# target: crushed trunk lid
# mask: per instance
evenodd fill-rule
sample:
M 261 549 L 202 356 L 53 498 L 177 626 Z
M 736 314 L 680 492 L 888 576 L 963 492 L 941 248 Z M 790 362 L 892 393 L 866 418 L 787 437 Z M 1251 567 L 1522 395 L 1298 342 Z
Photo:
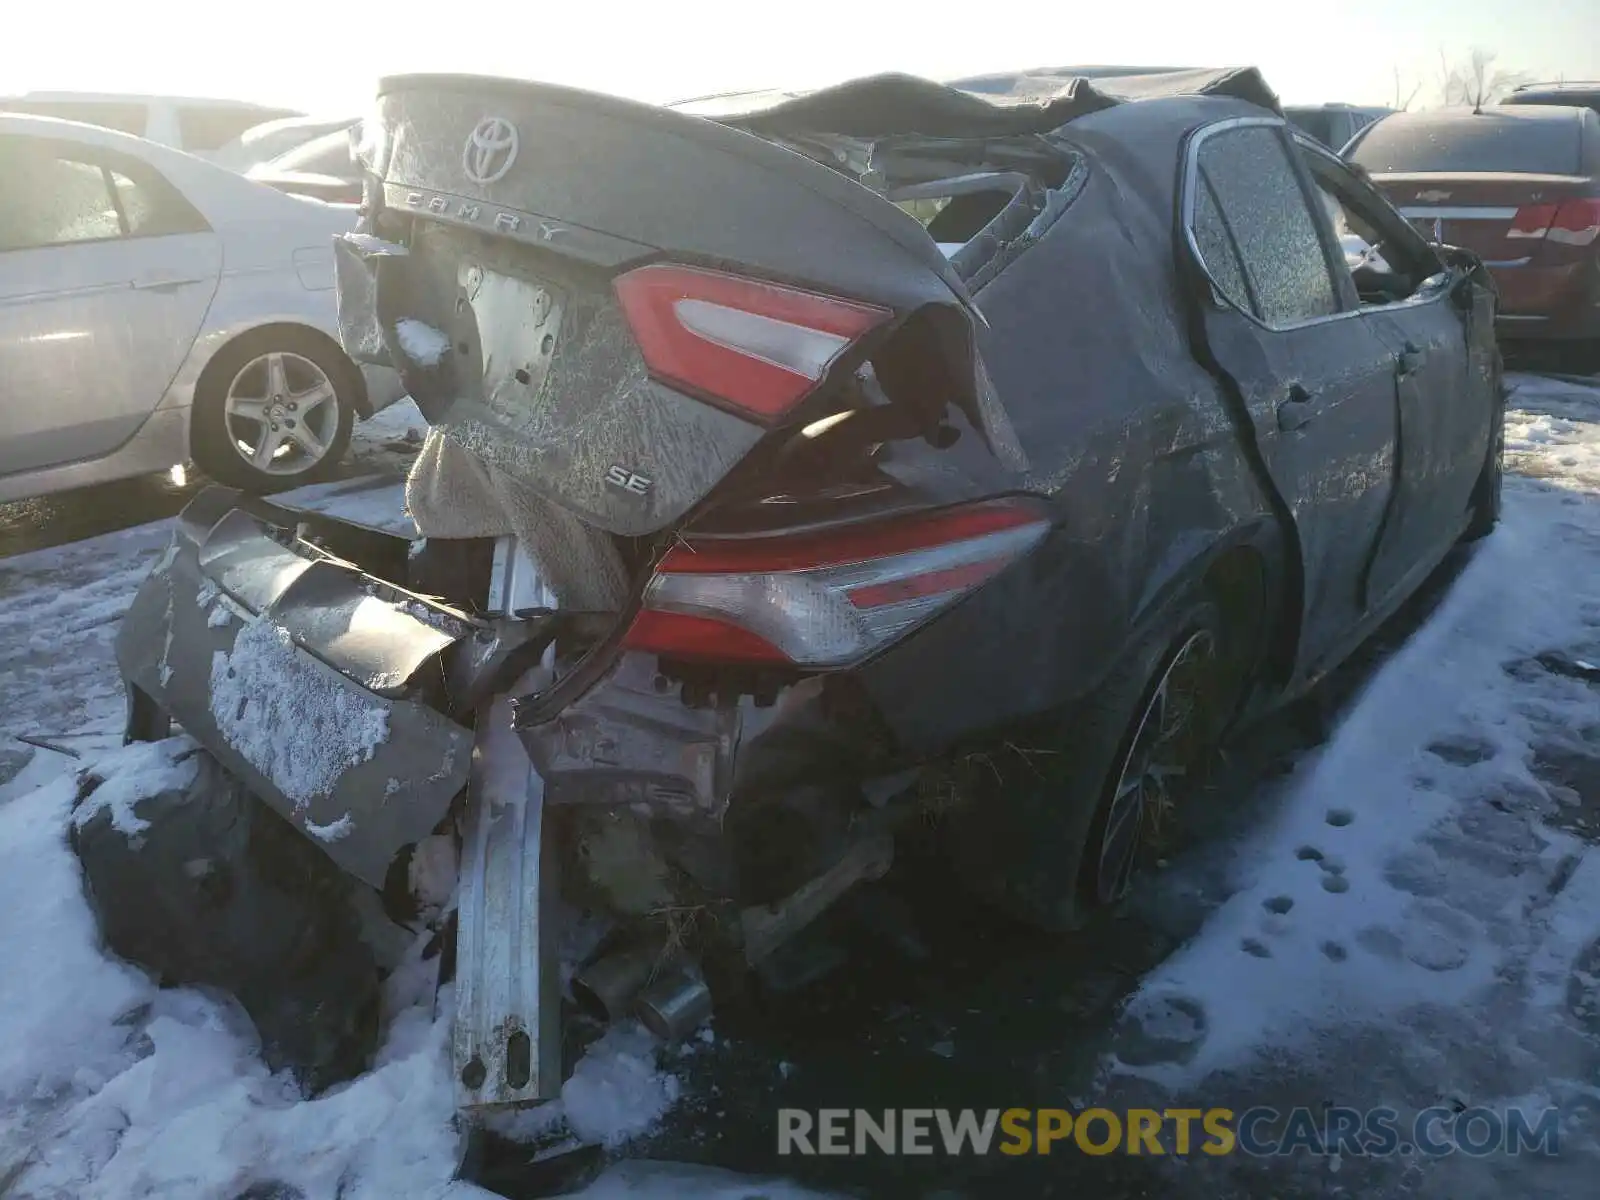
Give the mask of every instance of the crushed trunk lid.
M 960 405 L 978 430 L 989 430 L 994 407 L 973 343 L 974 311 L 959 272 L 915 218 L 847 176 L 763 138 L 711 120 L 549 85 L 448 76 L 410 76 L 383 82 L 379 123 L 367 132 L 370 213 L 363 231 L 339 243 L 341 325 L 351 351 L 394 361 L 430 423 L 531 494 L 610 534 L 645 537 L 670 527 L 710 494 L 772 430 L 805 415 L 805 401 L 847 377 L 912 318 L 935 312 L 940 335 L 928 340 L 945 403 Z M 770 304 L 688 295 L 702 345 L 736 346 L 742 367 L 800 369 L 787 349 L 763 350 L 774 322 L 816 320 L 822 350 L 804 349 L 810 389 L 794 406 L 764 411 L 663 366 L 639 331 L 639 321 L 619 301 L 618 279 L 664 263 L 732 281 L 727 288 L 776 289 Z M 826 306 L 882 314 L 856 330 L 791 312 Z

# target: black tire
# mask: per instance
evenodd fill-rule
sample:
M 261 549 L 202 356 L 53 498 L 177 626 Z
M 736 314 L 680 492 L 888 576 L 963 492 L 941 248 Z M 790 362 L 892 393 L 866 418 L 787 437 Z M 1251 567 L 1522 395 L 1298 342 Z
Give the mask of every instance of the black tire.
M 1237 671 L 1230 667 L 1220 610 L 1212 600 L 1202 596 L 1184 602 L 1135 646 L 1093 696 L 1047 728 L 1011 741 L 995 754 L 975 756 L 956 785 L 966 800 L 947 815 L 947 853 L 962 883 L 982 899 L 1020 922 L 1057 933 L 1077 928 L 1094 909 L 1120 900 L 1129 879 L 1119 889 L 1103 876 L 1100 850 L 1113 808 L 1114 793 L 1153 697 L 1175 659 L 1196 637 L 1205 640 L 1218 654 L 1206 671 L 1203 702 L 1194 706 L 1196 722 L 1181 752 L 1190 773 L 1201 767 L 1221 736 L 1237 696 Z
M 276 326 L 249 332 L 222 349 L 206 368 L 196 392 L 192 421 L 192 447 L 196 464 L 214 480 L 251 492 L 264 493 L 325 479 L 339 465 L 348 449 L 358 404 L 364 386 L 358 369 L 332 341 L 311 330 L 288 326 Z M 316 428 L 299 423 L 300 414 L 284 413 L 274 435 L 292 436 L 290 429 L 313 432 L 327 449 L 313 461 L 308 452 L 293 442 L 272 471 L 252 464 L 238 446 L 241 438 L 266 429 L 237 417 L 230 434 L 229 394 L 237 382 L 254 389 L 264 356 L 280 355 L 289 371 L 289 388 L 312 382 L 316 371 L 332 386 L 333 398 L 325 403 L 335 406 L 331 418 L 319 411 Z M 294 403 L 292 395 L 284 403 Z
M 149 971 L 162 986 L 210 986 L 231 993 L 253 1020 L 261 1037 L 263 1059 L 274 1070 L 289 1069 L 313 1093 L 361 1072 L 378 1045 L 379 974 L 349 901 L 349 882 L 325 856 L 227 774 L 212 757 L 198 749 L 199 771 L 188 789 L 161 793 L 137 803 L 137 814 L 149 827 L 132 838 L 113 828 L 109 811 L 97 813 L 72 833 L 72 846 L 82 864 L 87 892 L 109 950 Z M 88 775 L 80 779 L 80 804 L 92 796 L 100 781 Z
M 1504 473 L 1505 432 L 1505 390 L 1502 385 L 1496 404 L 1488 451 L 1470 501 L 1471 511 L 1468 525 L 1461 538 L 1462 543 L 1470 543 L 1486 537 L 1496 528 L 1501 515 Z

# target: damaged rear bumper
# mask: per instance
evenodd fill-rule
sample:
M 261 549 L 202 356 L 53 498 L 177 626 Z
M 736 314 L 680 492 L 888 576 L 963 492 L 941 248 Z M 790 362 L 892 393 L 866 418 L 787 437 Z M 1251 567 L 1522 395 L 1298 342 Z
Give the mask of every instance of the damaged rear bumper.
M 397 852 L 433 832 L 468 779 L 471 732 L 416 697 L 419 682 L 441 671 L 443 657 L 458 637 L 419 618 L 405 605 L 375 594 L 377 581 L 343 560 L 290 548 L 284 529 L 247 510 L 239 492 L 213 486 L 183 510 L 172 543 L 136 595 L 117 636 L 116 655 L 125 684 L 157 704 L 285 819 L 318 842 L 341 868 L 379 889 Z

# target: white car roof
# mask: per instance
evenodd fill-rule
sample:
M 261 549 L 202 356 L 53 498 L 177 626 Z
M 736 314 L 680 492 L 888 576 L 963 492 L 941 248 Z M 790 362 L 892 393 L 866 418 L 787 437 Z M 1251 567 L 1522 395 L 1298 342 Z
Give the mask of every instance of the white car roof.
M 30 91 L 8 95 L 0 99 L 0 105 L 6 100 L 54 103 L 59 102 L 159 104 L 177 106 L 203 106 L 227 109 L 281 111 L 281 107 L 253 102 L 219 98 L 132 93 L 109 93 L 66 91 Z
M 0 112 L 0 134 L 72 142 L 114 151 L 142 160 L 155 168 L 185 195 L 215 229 L 258 221 L 303 222 L 335 231 L 354 228 L 354 210 L 286 194 L 193 155 L 132 135 L 92 125 L 49 117 Z

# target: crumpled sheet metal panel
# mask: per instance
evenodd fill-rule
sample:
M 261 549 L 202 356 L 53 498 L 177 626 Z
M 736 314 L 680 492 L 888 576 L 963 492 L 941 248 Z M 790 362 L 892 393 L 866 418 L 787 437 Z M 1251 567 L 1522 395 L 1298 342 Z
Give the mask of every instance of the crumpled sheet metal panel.
M 281 557 L 287 554 L 257 523 L 253 540 L 245 533 L 249 515 L 235 512 L 216 524 L 217 541 L 192 536 L 231 493 L 213 488 L 191 504 L 171 545 L 137 593 L 119 631 L 115 651 L 125 683 L 146 693 L 274 810 L 318 843 L 339 866 L 374 887 L 382 887 L 390 863 L 400 848 L 430 834 L 466 783 L 470 760 L 471 733 L 428 706 L 401 698 L 405 680 L 434 660 L 450 637 L 362 591 L 355 572 L 307 562 L 304 571 L 290 572 Z M 203 558 L 244 587 L 233 595 Z M 243 597 L 274 597 L 258 614 Z M 258 570 L 246 565 L 252 550 L 264 565 Z

